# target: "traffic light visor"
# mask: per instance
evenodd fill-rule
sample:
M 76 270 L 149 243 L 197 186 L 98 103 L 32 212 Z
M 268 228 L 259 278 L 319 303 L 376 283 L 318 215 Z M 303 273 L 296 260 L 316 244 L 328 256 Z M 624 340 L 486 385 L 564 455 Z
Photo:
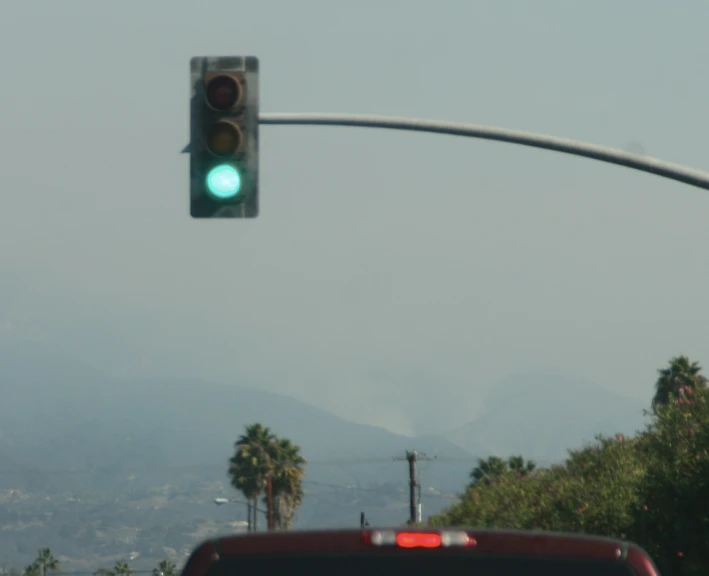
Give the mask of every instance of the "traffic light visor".
M 206 185 L 207 189 L 212 196 L 218 199 L 228 199 L 238 195 L 241 189 L 241 176 L 236 168 L 227 164 L 222 164 L 216 166 L 209 171 L 206 178 Z
M 232 76 L 224 75 L 220 75 L 211 79 L 206 86 L 206 98 L 207 102 L 213 109 L 221 111 L 227 110 L 233 107 L 239 102 L 241 95 L 241 88 L 238 82 Z

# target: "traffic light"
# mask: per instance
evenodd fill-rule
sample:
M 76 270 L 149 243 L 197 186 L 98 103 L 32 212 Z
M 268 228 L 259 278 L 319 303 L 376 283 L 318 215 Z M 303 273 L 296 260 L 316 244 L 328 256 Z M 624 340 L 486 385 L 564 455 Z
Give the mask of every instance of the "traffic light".
M 196 57 L 191 59 L 191 75 L 192 95 L 191 99 L 190 174 L 190 211 L 193 218 L 255 218 L 258 214 L 258 119 L 259 115 L 258 62 L 257 57 Z

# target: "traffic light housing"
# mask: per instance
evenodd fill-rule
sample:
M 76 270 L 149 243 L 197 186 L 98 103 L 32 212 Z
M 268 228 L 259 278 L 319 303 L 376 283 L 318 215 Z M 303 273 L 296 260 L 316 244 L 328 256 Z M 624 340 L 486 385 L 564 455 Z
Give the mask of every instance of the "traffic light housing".
M 191 59 L 191 84 L 192 88 L 190 133 L 190 213 L 193 218 L 253 218 L 258 216 L 258 119 L 259 115 L 258 62 L 257 57 L 196 57 Z

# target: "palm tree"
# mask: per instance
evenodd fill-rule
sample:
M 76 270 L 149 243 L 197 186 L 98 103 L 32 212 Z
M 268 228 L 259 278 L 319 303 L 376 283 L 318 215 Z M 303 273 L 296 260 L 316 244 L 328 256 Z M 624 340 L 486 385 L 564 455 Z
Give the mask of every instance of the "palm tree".
M 301 504 L 304 497 L 302 483 L 305 472 L 306 459 L 300 454 L 300 447 L 294 444 L 289 439 L 279 438 L 271 446 L 271 460 L 274 465 L 272 471 L 272 487 L 274 528 L 278 530 L 287 530 L 291 528 L 295 509 Z
M 114 565 L 113 572 L 118 576 L 133 576 L 133 569 L 129 567 L 128 563 L 119 561 Z
M 53 555 L 50 548 L 43 548 L 38 551 L 38 555 L 33 564 L 36 569 L 37 576 L 47 576 L 48 572 L 58 572 L 60 569 L 60 563 Z
M 654 407 L 663 406 L 668 404 L 672 401 L 679 401 L 685 398 L 696 389 L 701 388 L 706 388 L 709 381 L 701 374 L 701 366 L 696 362 L 690 362 L 688 357 L 682 355 L 671 359 L 668 368 L 658 370 L 659 376 L 655 386 L 656 392 L 652 403 Z
M 265 492 L 268 474 L 272 467 L 270 456 L 272 452 L 270 446 L 276 441 L 276 437 L 271 433 L 270 429 L 263 426 L 258 422 L 247 426 L 245 432 L 235 443 L 235 454 L 230 460 L 230 466 L 228 472 L 232 486 L 243 493 L 247 501 L 251 503 L 248 508 L 249 518 L 249 529 L 251 529 L 251 515 L 253 511 L 253 528 L 256 529 L 257 521 L 257 511 L 256 504 L 258 497 Z
M 41 576 L 39 567 L 35 564 L 34 563 L 25 567 L 23 571 L 23 576 Z
M 153 576 L 176 576 L 177 569 L 175 564 L 166 559 L 160 561 L 157 567 L 153 571 Z

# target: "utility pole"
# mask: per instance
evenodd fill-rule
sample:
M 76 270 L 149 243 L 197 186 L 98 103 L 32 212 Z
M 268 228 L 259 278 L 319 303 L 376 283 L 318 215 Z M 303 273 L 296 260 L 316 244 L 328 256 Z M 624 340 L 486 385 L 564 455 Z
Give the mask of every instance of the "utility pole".
M 273 506 L 272 483 L 272 473 L 269 471 L 267 478 L 267 487 L 268 509 L 268 531 L 274 531 Z
M 407 452 L 407 458 L 409 465 L 409 474 L 410 496 L 410 521 L 412 525 L 416 522 L 416 489 L 417 485 L 416 470 L 416 463 L 418 455 L 416 451 L 411 452 Z
M 417 498 L 418 499 L 417 506 L 417 512 L 416 519 L 417 523 L 422 523 L 422 513 L 421 490 L 421 475 L 418 471 L 417 478 L 417 493 L 418 491 Z
M 419 460 L 433 460 L 424 454 L 420 454 L 415 451 L 406 451 L 406 458 L 394 458 L 394 460 L 402 461 L 407 459 L 409 466 L 410 505 L 410 516 L 409 523 L 413 525 L 417 522 L 417 518 L 416 489 L 419 485 L 416 472 L 416 462 Z

